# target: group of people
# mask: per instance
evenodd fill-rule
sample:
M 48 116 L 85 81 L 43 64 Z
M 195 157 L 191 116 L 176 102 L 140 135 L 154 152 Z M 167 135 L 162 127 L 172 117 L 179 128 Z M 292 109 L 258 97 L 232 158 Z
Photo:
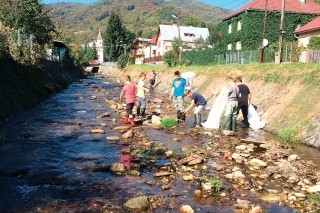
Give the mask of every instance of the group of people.
M 146 80 L 146 74 L 142 71 L 139 76 L 139 80 L 137 84 L 131 81 L 131 77 L 128 75 L 124 76 L 125 84 L 120 94 L 120 95 L 119 99 L 121 103 L 124 96 L 125 96 L 126 107 L 126 111 L 125 115 L 122 120 L 123 124 L 125 124 L 125 125 L 129 122 L 131 127 L 135 126 L 133 111 L 134 104 L 136 103 L 137 112 L 136 110 L 136 116 L 140 117 L 144 117 L 145 116 L 146 106 L 146 92 L 149 92 L 149 90 L 145 85 L 144 81 Z M 156 75 L 154 69 L 150 74 L 149 79 L 151 88 L 154 86 L 155 82 Z
M 240 110 L 242 111 L 243 117 L 242 124 L 243 122 L 244 127 L 249 127 L 248 116 L 248 106 L 250 102 L 251 98 L 250 90 L 246 85 L 242 83 L 241 76 L 234 79 L 230 77 L 228 80 L 229 87 L 226 92 L 227 92 L 227 103 L 225 111 L 225 115 L 222 123 L 220 129 L 223 130 L 228 130 L 235 131 L 236 127 L 236 120 Z M 185 114 L 193 107 L 194 120 L 193 127 L 201 127 L 201 115 L 200 113 L 207 103 L 206 99 L 200 94 L 196 92 L 192 92 L 191 89 L 184 89 L 187 85 L 186 79 L 182 78 L 179 71 L 174 71 L 174 79 L 171 84 L 172 90 L 170 94 L 169 99 L 170 101 L 172 98 L 177 114 L 177 119 L 185 121 Z M 191 97 L 191 104 L 184 110 L 184 96 Z
M 177 121 L 185 121 L 185 114 L 193 108 L 194 120 L 192 127 L 201 127 L 201 115 L 200 113 L 207 103 L 206 99 L 202 95 L 187 88 L 188 83 L 181 75 L 179 71 L 174 71 L 174 78 L 171 83 L 172 89 L 168 100 L 172 100 L 176 111 Z M 236 121 L 239 111 L 241 110 L 243 117 L 243 122 L 244 127 L 249 127 L 248 116 L 248 108 L 251 98 L 250 90 L 242 81 L 241 76 L 234 79 L 230 77 L 226 80 L 230 87 L 227 90 L 227 101 L 224 118 L 221 126 L 221 130 L 227 130 L 236 131 Z M 140 117 L 144 117 L 146 108 L 146 94 L 149 90 L 145 85 L 144 81 L 146 80 L 146 74 L 142 72 L 139 76 L 139 82 L 136 84 L 132 82 L 129 75 L 124 76 L 125 84 L 122 90 L 119 98 L 121 103 L 124 96 L 126 97 L 126 113 L 122 121 L 126 125 L 129 121 L 131 128 L 135 125 L 133 113 L 133 108 L 136 102 L 136 106 L 137 110 L 136 115 Z M 150 88 L 154 88 L 156 75 L 153 69 L 149 77 Z M 184 106 L 184 96 L 191 98 L 191 103 L 185 110 Z

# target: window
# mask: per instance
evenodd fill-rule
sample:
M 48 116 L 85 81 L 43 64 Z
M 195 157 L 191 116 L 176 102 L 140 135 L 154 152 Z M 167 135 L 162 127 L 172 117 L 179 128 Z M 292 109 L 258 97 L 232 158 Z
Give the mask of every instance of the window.
M 228 29 L 228 33 L 231 33 L 232 31 L 232 24 L 229 24 Z
M 237 29 L 238 31 L 241 30 L 242 24 L 241 20 L 238 21 Z
M 191 33 L 184 33 L 184 36 L 189 37 L 195 37 L 195 34 Z
M 156 50 L 153 50 L 153 55 L 156 55 Z
M 241 41 L 238 41 L 236 44 L 236 50 L 241 50 Z
M 228 51 L 229 50 L 232 50 L 232 44 L 230 42 L 227 46 Z

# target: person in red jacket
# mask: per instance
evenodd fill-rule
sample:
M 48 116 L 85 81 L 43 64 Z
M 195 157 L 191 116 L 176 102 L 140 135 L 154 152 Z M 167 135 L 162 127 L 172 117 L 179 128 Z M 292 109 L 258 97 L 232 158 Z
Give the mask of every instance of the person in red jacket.
M 121 103 L 122 101 L 123 96 L 125 96 L 126 104 L 126 114 L 122 121 L 125 124 L 127 124 L 128 120 L 129 120 L 131 128 L 132 126 L 133 128 L 135 124 L 134 120 L 133 113 L 132 113 L 134 105 L 136 101 L 136 90 L 137 86 L 135 83 L 131 82 L 131 79 L 129 75 L 126 75 L 124 76 L 125 84 L 122 90 L 119 99 Z

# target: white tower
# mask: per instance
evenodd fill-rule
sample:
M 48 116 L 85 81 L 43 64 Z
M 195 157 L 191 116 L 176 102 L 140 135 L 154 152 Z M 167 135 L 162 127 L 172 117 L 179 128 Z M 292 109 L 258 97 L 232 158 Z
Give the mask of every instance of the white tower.
M 103 47 L 103 40 L 101 34 L 100 28 L 99 27 L 99 31 L 97 39 L 96 46 L 98 58 L 99 63 L 103 63 L 104 62 Z

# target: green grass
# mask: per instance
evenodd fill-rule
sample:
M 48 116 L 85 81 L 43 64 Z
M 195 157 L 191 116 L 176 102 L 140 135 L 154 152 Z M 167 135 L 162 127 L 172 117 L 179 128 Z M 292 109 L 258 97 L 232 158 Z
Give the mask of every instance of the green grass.
M 160 124 L 159 126 L 163 128 L 172 128 L 176 126 L 177 124 L 177 123 L 176 119 L 172 118 L 165 118 L 163 119 L 162 119 Z
M 291 144 L 295 144 L 299 142 L 299 140 L 296 136 L 298 132 L 298 128 L 296 127 L 292 127 L 294 128 L 286 128 L 279 133 L 278 136 L 281 140 L 287 143 Z

